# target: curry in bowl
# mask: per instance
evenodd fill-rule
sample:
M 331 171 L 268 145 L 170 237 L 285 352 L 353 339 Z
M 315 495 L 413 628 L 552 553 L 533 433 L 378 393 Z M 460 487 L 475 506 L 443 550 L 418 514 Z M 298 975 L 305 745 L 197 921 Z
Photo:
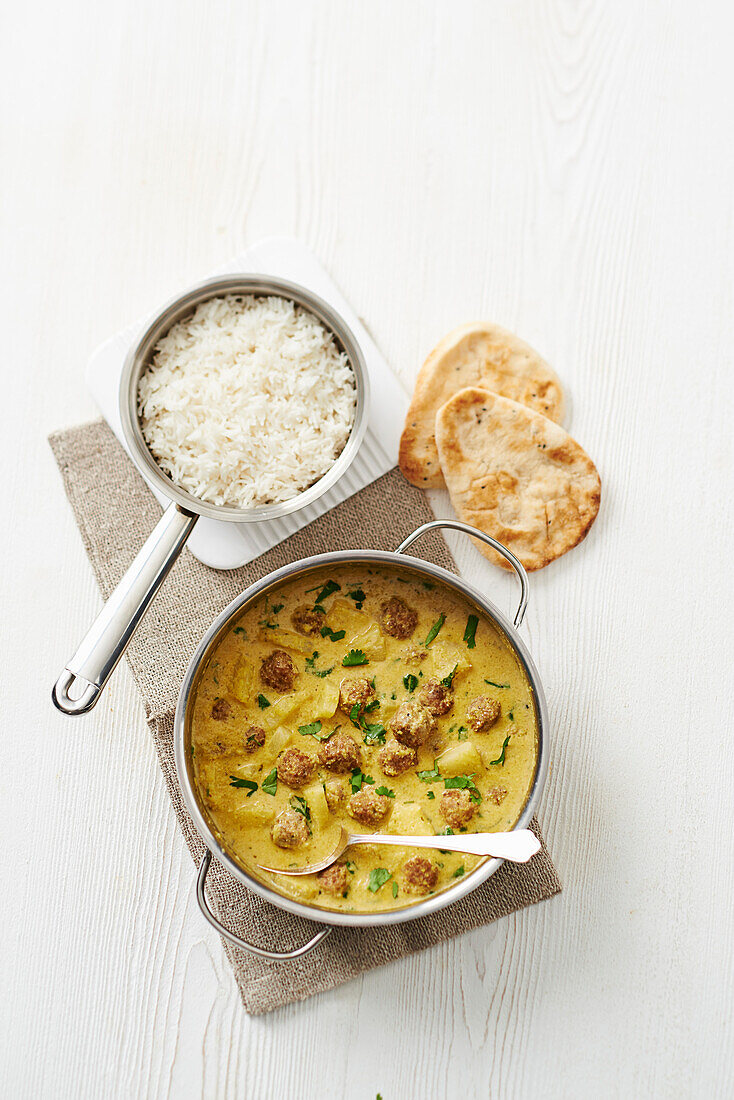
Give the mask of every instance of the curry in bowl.
M 520 817 L 533 786 L 538 755 L 538 721 L 534 696 L 526 671 L 509 640 L 488 616 L 458 593 L 402 568 L 367 564 L 322 568 L 286 582 L 248 606 L 211 651 L 194 688 L 191 747 L 198 798 L 224 851 L 248 873 L 282 895 L 313 907 L 359 913 L 398 909 L 449 887 L 484 861 L 483 857 L 375 844 L 349 848 L 342 859 L 322 873 L 294 878 L 262 870 L 260 864 L 284 869 L 313 864 L 333 850 L 343 825 L 351 832 L 429 835 L 512 829 Z

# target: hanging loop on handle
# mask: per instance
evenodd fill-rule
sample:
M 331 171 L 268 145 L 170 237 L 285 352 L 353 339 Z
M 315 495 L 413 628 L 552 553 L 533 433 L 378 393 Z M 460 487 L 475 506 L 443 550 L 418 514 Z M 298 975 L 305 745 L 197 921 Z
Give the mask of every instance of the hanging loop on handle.
M 181 551 L 198 517 L 173 503 L 168 506 L 158 523 L 113 592 L 72 658 L 52 688 L 52 700 L 57 709 L 68 715 L 86 714 L 96 703 L 104 687 L 126 648 L 133 634 Z M 71 695 L 72 685 L 76 688 L 76 698 Z
M 414 531 L 397 547 L 396 553 L 404 553 L 418 539 L 431 531 L 445 528 L 452 529 L 488 544 L 503 557 L 512 566 L 520 585 L 520 601 L 513 621 L 514 627 L 519 627 L 523 620 L 527 607 L 528 597 L 528 577 L 525 568 L 514 554 L 500 542 L 483 532 L 459 521 L 451 520 L 434 520 L 422 525 Z
M 248 942 L 222 925 L 209 907 L 205 894 L 205 884 L 212 857 L 211 851 L 207 849 L 200 865 L 197 881 L 196 894 L 198 905 L 204 917 L 221 936 L 235 947 L 245 950 L 260 957 L 272 960 L 289 960 L 299 958 L 311 951 L 331 933 L 332 927 L 323 928 L 305 944 L 292 950 L 280 952 L 259 947 Z

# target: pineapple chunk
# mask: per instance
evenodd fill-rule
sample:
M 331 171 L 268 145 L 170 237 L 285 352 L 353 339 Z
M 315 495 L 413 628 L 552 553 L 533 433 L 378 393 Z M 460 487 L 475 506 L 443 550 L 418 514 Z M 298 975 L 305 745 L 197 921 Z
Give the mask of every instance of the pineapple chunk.
M 241 703 L 248 703 L 252 701 L 255 690 L 255 673 L 253 668 L 246 661 L 241 660 L 238 664 L 233 675 L 232 686 L 232 693 Z
M 449 676 L 456 667 L 455 680 L 473 666 L 463 651 L 457 647 L 450 644 L 437 641 L 429 647 L 432 675 L 441 680 Z
M 483 762 L 477 750 L 470 740 L 450 747 L 437 758 L 437 765 L 442 775 L 451 776 L 475 774 L 484 770 Z
M 280 726 L 293 716 L 297 709 L 307 701 L 308 697 L 305 692 L 296 692 L 291 694 L 282 696 L 268 707 L 262 710 L 259 719 L 260 724 L 268 731 Z
M 275 815 L 275 807 L 256 797 L 246 798 L 236 809 L 238 824 L 253 827 L 261 828 L 268 825 L 273 819 Z M 268 802 L 272 803 L 272 799 L 268 798 Z
M 322 831 L 326 829 L 332 821 L 322 783 L 318 781 L 311 784 L 304 789 L 303 794 L 310 809 L 312 826 L 315 830 Z
M 343 643 L 346 651 L 353 649 L 362 649 L 370 660 L 382 660 L 385 656 L 385 639 L 376 623 L 364 611 L 357 611 L 351 602 L 345 599 L 339 598 L 334 601 L 328 615 L 328 622 L 332 629 L 346 631 Z
M 281 726 L 275 730 L 266 745 L 266 757 L 269 762 L 273 763 L 279 754 L 291 741 L 293 737 L 291 730 Z
M 307 696 L 301 708 L 304 719 L 304 724 L 332 717 L 336 712 L 339 702 L 339 688 L 337 684 L 321 680 L 313 696 Z
M 294 631 L 280 627 L 272 629 L 262 628 L 259 633 L 259 639 L 277 648 L 288 650 L 304 655 L 310 655 L 314 647 L 314 639 L 308 639 Z
M 398 802 L 394 805 L 386 832 L 398 835 L 431 835 L 433 830 L 417 804 L 406 804 Z

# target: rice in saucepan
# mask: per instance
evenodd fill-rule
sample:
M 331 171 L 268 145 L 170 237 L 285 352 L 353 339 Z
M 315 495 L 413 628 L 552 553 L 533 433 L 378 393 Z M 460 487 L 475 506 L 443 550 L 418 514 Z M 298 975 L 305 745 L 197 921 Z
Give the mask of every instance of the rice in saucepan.
M 201 303 L 192 315 L 176 324 L 156 346 L 151 364 L 139 381 L 138 404 L 142 433 L 156 461 L 175 483 L 201 500 L 244 509 L 291 499 L 326 473 L 345 446 L 354 420 L 356 400 L 355 377 L 345 354 L 340 351 L 333 336 L 313 314 L 283 298 L 228 295 Z

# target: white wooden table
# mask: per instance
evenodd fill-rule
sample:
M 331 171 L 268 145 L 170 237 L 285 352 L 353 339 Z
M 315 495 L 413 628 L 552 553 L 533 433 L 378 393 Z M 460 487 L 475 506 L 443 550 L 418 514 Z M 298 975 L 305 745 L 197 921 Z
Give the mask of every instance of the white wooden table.
M 732 382 L 734 338 L 734 122 L 730 3 L 374 2 L 84 2 L 14 4 L 2 33 L 3 273 L 6 508 L 2 542 L 2 892 L 0 896 L 0 1092 L 9 1097 L 385 1097 L 707 1097 L 733 1095 L 731 1021 L 734 974 L 732 826 Z M 309 1001 L 257 1020 L 244 1015 L 220 945 L 192 901 L 193 866 L 177 831 L 133 685 L 124 668 L 88 719 L 67 721 L 50 708 L 49 688 L 100 602 L 44 436 L 96 414 L 81 382 L 85 358 L 100 340 L 255 240 L 272 233 L 297 235 L 317 252 L 407 384 L 438 337 L 466 319 L 491 318 L 519 332 L 554 363 L 572 394 L 571 430 L 597 460 L 604 483 L 602 514 L 585 545 L 534 579 L 525 633 L 547 686 L 553 721 L 552 769 L 541 816 L 566 891 L 556 900 Z M 509 603 L 511 583 L 461 547 L 461 568 Z

